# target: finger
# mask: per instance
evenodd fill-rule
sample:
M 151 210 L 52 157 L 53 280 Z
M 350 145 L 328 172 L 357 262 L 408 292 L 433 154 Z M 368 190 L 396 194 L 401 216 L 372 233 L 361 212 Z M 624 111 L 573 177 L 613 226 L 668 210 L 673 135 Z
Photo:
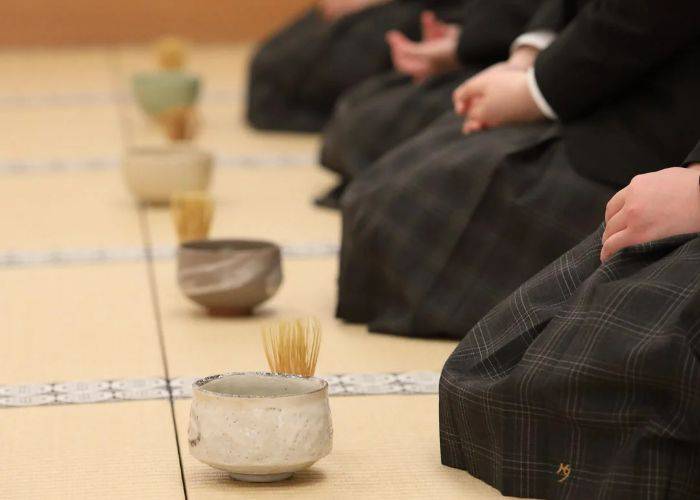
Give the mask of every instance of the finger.
M 428 72 L 426 65 L 419 61 L 413 60 L 409 58 L 399 58 L 395 64 L 397 70 L 403 73 L 411 76 L 415 79 L 420 81 L 425 78 Z
M 483 84 L 477 80 L 479 80 L 478 76 L 470 79 L 466 81 L 462 84 L 454 91 L 453 96 L 453 101 L 455 104 L 455 108 L 457 108 L 457 103 L 459 102 L 468 103 L 469 100 L 475 97 L 479 94 L 478 90 L 482 88 Z
M 385 39 L 388 44 L 393 45 L 399 45 L 403 41 L 405 37 L 400 31 L 396 30 L 389 30 L 385 35 Z
M 385 38 L 389 44 L 397 46 L 412 46 L 417 44 L 410 39 L 403 33 L 397 30 L 391 30 L 386 33 Z
M 390 45 L 390 50 L 393 61 L 395 65 L 403 67 L 408 67 L 417 65 L 421 67 L 426 66 L 428 62 L 422 54 L 422 52 L 419 48 L 415 47 L 413 43 L 406 44 L 403 42 L 392 42 Z
M 637 243 L 634 233 L 629 229 L 625 229 L 610 236 L 603 245 L 601 252 L 601 261 L 606 262 L 615 254 L 621 250 Z
M 483 129 L 484 127 L 483 123 L 475 120 L 467 119 L 464 124 L 462 129 L 463 133 L 467 134 L 479 131 Z
M 480 78 L 478 75 L 466 81 L 461 88 L 460 97 L 461 100 L 467 101 L 477 96 L 482 94 L 485 87 L 485 78 Z
M 424 62 L 419 59 L 412 53 L 411 46 L 405 43 L 403 35 L 399 33 L 390 33 L 388 37 L 389 44 L 392 61 L 396 69 L 401 72 L 410 74 L 414 71 L 411 67 L 418 65 L 424 65 Z
M 432 40 L 440 36 L 440 26 L 438 25 L 437 18 L 433 11 L 423 11 L 421 15 L 421 24 L 423 40 L 426 41 Z
M 467 103 L 467 108 L 464 114 L 466 117 L 465 123 L 462 131 L 466 133 L 482 130 L 486 125 L 481 116 L 483 112 L 483 103 L 482 105 L 483 97 L 478 96 Z
M 602 241 L 604 243 L 613 235 L 627 228 L 627 220 L 625 210 L 620 210 L 606 222 L 605 230 L 603 234 Z
M 616 214 L 622 209 L 625 203 L 628 188 L 624 188 L 616 193 L 609 201 L 606 206 L 605 219 L 606 223 Z
M 402 73 L 412 76 L 421 80 L 425 78 L 429 72 L 430 68 L 429 61 L 419 55 L 414 54 L 412 50 L 408 50 L 403 46 L 399 46 L 399 47 L 392 45 L 391 50 L 392 61 L 396 70 Z
M 461 97 L 463 92 L 462 87 L 464 86 L 464 82 L 463 84 L 459 86 L 453 91 L 452 98 L 453 103 L 456 114 L 460 115 L 464 115 L 466 111 L 466 103 Z
M 479 121 L 483 121 L 484 107 L 484 100 L 482 96 L 477 96 L 472 99 L 469 103 L 467 114 L 470 119 Z
M 428 30 L 434 25 L 436 21 L 436 17 L 434 12 L 429 10 L 424 10 L 421 14 L 421 24 L 424 30 Z
M 467 118 L 471 111 L 475 100 L 480 99 L 482 96 L 473 96 L 475 97 L 455 101 L 455 112 L 460 116 Z

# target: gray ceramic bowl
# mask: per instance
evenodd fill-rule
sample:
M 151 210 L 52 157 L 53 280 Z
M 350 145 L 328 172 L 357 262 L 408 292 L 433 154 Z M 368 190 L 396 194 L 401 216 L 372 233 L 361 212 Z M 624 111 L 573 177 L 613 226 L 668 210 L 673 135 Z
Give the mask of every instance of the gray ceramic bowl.
M 200 81 L 197 76 L 179 71 L 162 71 L 149 73 L 140 73 L 134 76 L 133 81 L 134 94 L 138 103 L 147 114 L 155 116 L 174 108 L 187 108 L 194 105 L 199 95 L 200 87 Z
M 188 436 L 191 454 L 200 461 L 227 472 L 235 479 L 256 482 L 268 482 L 286 479 L 297 471 L 303 470 L 331 452 L 333 432 L 328 397 L 328 383 L 319 378 L 263 373 L 235 373 L 204 378 L 194 383 Z
M 281 255 L 280 248 L 272 243 L 261 241 L 239 240 L 201 240 L 188 242 L 180 246 L 177 253 L 178 281 L 182 292 L 193 301 L 205 307 L 213 314 L 230 315 L 250 315 L 254 308 L 273 296 L 282 282 Z

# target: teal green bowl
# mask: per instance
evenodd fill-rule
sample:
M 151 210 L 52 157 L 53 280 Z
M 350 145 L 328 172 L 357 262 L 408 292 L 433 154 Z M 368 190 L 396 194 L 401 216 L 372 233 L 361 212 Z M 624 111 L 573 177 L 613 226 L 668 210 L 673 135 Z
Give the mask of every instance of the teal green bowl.
M 179 71 L 163 71 L 161 72 L 141 73 L 134 75 L 133 82 L 134 94 L 138 103 L 147 114 L 156 116 L 173 108 L 190 107 L 196 103 L 200 90 L 200 81 L 197 76 Z

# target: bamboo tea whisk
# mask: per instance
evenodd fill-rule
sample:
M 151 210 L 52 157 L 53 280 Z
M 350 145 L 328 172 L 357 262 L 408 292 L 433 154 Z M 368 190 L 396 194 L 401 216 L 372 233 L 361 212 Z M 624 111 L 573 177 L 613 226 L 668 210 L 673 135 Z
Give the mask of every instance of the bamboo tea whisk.
M 155 51 L 159 66 L 165 70 L 181 70 L 185 64 L 188 57 L 188 51 L 185 42 L 176 37 L 168 36 L 158 40 L 155 45 Z
M 191 107 L 176 107 L 165 111 L 157 116 L 157 121 L 165 132 L 168 137 L 173 141 L 185 141 L 193 139 L 196 135 L 199 127 L 199 123 L 195 109 Z
M 265 353 L 271 372 L 309 377 L 314 375 L 321 343 L 321 329 L 320 322 L 315 318 L 308 318 L 281 322 L 263 327 L 263 340 Z
M 211 223 L 213 217 L 214 207 L 212 199 L 206 192 L 198 191 L 188 191 L 174 194 L 171 199 L 171 212 L 180 243 L 195 240 L 207 239 Z

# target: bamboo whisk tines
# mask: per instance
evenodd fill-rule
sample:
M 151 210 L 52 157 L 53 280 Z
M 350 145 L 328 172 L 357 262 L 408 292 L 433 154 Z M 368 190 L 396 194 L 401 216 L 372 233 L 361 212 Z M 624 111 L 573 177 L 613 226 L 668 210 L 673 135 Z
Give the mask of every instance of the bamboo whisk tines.
M 188 57 L 188 50 L 184 41 L 176 37 L 168 36 L 158 40 L 155 45 L 155 51 L 159 66 L 165 70 L 181 70 L 184 66 Z
M 190 192 L 183 192 L 174 194 L 171 200 L 171 211 L 176 230 L 181 243 L 194 240 L 206 239 L 208 235 L 213 215 L 214 208 L 212 199 L 207 193 L 198 191 L 192 191 Z
M 314 375 L 321 343 L 321 329 L 320 322 L 315 318 L 282 321 L 277 324 L 265 326 L 263 330 L 263 340 L 265 353 L 270 369 L 274 373 L 290 374 L 308 377 Z

